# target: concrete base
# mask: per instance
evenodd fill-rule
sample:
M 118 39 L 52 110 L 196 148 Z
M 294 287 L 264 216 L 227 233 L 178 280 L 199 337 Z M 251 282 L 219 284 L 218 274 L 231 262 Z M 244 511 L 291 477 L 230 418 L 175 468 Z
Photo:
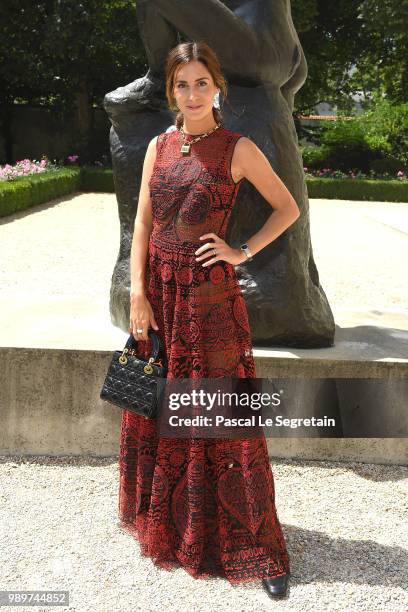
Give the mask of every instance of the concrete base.
M 2 347 L 0 351 L 0 375 L 2 427 L 0 431 L 0 455 L 82 455 L 105 456 L 118 455 L 121 410 L 98 398 L 113 351 L 100 351 Z M 268 441 L 270 456 L 315 459 L 325 459 L 408 465 L 408 438 L 372 438 L 273 438 Z M 337 359 L 278 357 L 279 351 L 254 350 L 258 377 L 364 377 L 368 378 L 389 377 L 402 379 L 407 377 L 408 363 L 402 359 L 398 362 Z M 326 350 L 341 350 L 341 342 L 336 348 Z
M 352 461 L 366 463 L 408 465 L 408 438 L 344 438 L 340 439 L 330 438 L 313 439 L 309 438 L 276 438 L 268 440 L 268 449 L 270 457 L 341 461 L 347 462 Z

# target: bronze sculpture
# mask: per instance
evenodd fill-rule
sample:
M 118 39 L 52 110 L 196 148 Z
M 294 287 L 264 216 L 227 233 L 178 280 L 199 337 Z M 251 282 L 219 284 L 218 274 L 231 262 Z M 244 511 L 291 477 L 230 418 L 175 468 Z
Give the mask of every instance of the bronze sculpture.
M 121 225 L 121 245 L 112 280 L 110 309 L 113 323 L 127 331 L 129 299 L 129 256 L 143 161 L 147 144 L 152 137 L 166 130 L 174 121 L 165 99 L 163 66 L 168 51 L 179 42 L 179 31 L 192 40 L 204 40 L 216 51 L 228 82 L 228 99 L 222 108 L 226 127 L 251 138 L 264 153 L 295 199 L 301 211 L 298 221 L 258 254 L 254 260 L 237 267 L 237 274 L 247 303 L 254 345 L 307 348 L 332 346 L 335 328 L 333 316 L 324 291 L 320 284 L 311 246 L 307 189 L 292 115 L 294 96 L 306 79 L 307 65 L 291 16 L 289 0 L 202 0 L 195 2 L 184 0 L 137 0 L 137 15 L 140 31 L 146 51 L 149 69 L 145 76 L 106 95 L 104 105 L 112 123 L 111 146 L 114 175 Z M 227 232 L 227 243 L 237 246 L 258 230 L 270 213 L 270 207 L 248 181 L 243 181 Z

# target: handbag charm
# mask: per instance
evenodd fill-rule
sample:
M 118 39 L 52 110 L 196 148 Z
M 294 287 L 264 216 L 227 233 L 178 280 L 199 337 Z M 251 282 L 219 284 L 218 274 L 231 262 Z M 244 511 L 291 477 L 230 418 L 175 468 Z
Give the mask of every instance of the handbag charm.
M 179 128 L 183 144 L 180 149 L 180 152 L 185 156 L 189 155 L 191 146 L 194 143 L 199 141 L 208 136 L 216 130 L 221 127 L 221 124 L 216 124 L 216 126 L 210 130 L 205 133 L 198 136 L 189 141 L 187 140 L 186 135 L 182 127 Z

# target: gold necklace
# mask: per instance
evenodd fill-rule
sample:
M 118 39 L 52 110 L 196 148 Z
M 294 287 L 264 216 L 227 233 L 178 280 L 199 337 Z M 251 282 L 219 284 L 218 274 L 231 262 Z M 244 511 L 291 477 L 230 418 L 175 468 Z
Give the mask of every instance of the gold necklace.
M 222 125 L 216 123 L 216 126 L 210 130 L 203 134 L 189 141 L 187 140 L 186 135 L 182 127 L 178 128 L 181 135 L 183 143 L 181 147 L 180 152 L 185 156 L 190 154 L 190 148 L 192 144 L 199 141 L 204 138 L 208 136 L 216 130 Z

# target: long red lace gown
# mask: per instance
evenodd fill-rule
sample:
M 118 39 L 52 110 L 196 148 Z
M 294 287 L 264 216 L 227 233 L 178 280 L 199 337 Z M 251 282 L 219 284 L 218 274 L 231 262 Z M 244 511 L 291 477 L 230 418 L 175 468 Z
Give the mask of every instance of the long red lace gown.
M 235 583 L 282 575 L 289 571 L 289 558 L 275 506 L 274 480 L 269 461 L 265 437 L 254 439 L 193 439 L 157 438 L 155 421 L 123 410 L 120 439 L 119 474 L 119 526 L 139 540 L 142 555 L 150 556 L 156 565 L 166 569 L 182 566 L 194 578 L 221 576 Z M 241 181 L 235 184 L 231 175 L 231 161 L 235 144 L 242 135 L 221 127 L 207 137 L 191 145 L 189 156 L 181 154 L 181 134 L 176 130 L 160 134 L 157 140 L 157 157 L 150 182 L 153 222 L 146 268 L 146 292 L 164 341 L 168 364 L 168 378 L 205 377 L 256 377 L 246 305 L 232 264 L 222 261 L 202 267 L 203 260 L 196 262 L 194 251 L 203 243 L 198 236 L 212 231 L 223 239 Z M 139 355 L 150 356 L 151 342 L 138 341 Z

